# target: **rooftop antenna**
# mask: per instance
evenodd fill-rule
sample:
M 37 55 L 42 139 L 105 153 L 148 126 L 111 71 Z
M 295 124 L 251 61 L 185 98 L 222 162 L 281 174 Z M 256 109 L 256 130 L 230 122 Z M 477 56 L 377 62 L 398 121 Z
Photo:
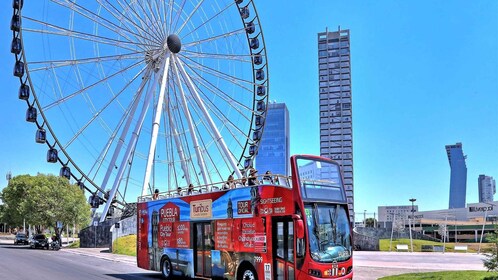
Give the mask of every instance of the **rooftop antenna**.
M 12 179 L 12 175 L 11 171 L 8 171 L 6 175 L 6 180 L 9 181 Z

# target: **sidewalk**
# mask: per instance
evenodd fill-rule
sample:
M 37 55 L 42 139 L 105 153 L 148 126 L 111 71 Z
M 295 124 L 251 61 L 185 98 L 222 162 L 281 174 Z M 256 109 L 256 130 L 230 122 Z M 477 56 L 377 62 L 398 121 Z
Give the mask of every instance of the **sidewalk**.
M 82 255 L 87 256 L 103 259 L 115 262 L 121 262 L 131 264 L 136 266 L 136 257 L 111 253 L 107 248 L 64 248 L 59 251 L 65 253 Z

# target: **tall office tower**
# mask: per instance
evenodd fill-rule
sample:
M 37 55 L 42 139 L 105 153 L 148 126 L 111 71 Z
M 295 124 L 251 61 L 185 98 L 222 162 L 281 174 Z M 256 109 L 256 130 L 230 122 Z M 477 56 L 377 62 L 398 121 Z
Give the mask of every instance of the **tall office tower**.
M 354 219 L 353 166 L 352 120 L 351 66 L 350 63 L 350 35 L 349 30 L 341 30 L 339 26 L 339 31 L 329 32 L 327 28 L 324 33 L 318 33 L 319 84 L 320 128 L 320 155 L 337 161 L 341 165 L 349 208 L 351 215 L 352 223 Z
M 496 192 L 496 187 L 495 180 L 490 176 L 483 175 L 479 175 L 478 180 L 479 202 L 490 202 L 494 201 L 494 195 Z
M 290 155 L 289 122 L 289 113 L 285 103 L 280 103 L 270 102 L 268 106 L 268 110 L 263 134 L 256 158 L 256 166 L 259 176 L 269 170 L 273 174 L 290 175 L 289 165 Z
M 465 208 L 466 198 L 466 184 L 467 176 L 466 157 L 463 153 L 462 147 L 462 143 L 457 143 L 454 145 L 445 145 L 446 149 L 451 171 L 450 180 L 450 190 L 449 205 L 449 209 L 456 208 Z

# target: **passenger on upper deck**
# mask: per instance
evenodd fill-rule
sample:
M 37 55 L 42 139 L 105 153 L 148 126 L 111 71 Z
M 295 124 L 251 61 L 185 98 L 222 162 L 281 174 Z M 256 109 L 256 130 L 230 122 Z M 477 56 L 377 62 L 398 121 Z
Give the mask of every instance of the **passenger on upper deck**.
M 243 177 L 240 180 L 236 181 L 236 187 L 243 187 L 247 185 L 247 178 Z
M 157 200 L 159 197 L 159 190 L 157 189 L 155 189 L 152 199 L 155 200 Z
M 182 195 L 182 189 L 183 188 L 179 187 L 177 189 L 177 195 L 180 196 Z
M 225 190 L 227 189 L 231 189 L 235 188 L 235 184 L 234 180 L 233 175 L 229 175 L 229 176 L 226 183 L 223 185 L 223 189 Z
M 249 172 L 248 185 L 249 186 L 253 186 L 258 184 L 257 177 L 257 170 L 253 168 L 251 168 Z
M 192 183 L 190 183 L 188 187 L 187 194 L 189 195 L 193 194 L 194 187 Z
M 274 184 L 273 177 L 272 178 L 271 173 L 268 169 L 263 177 L 263 183 L 270 184 Z

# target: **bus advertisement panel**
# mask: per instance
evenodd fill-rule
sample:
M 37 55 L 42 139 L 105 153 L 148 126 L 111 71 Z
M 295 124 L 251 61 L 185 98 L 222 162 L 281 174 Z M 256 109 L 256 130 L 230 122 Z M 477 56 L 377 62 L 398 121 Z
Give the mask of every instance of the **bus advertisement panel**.
M 272 233 L 267 227 L 267 218 L 276 215 L 290 215 L 294 210 L 292 199 L 291 189 L 283 186 L 254 186 L 188 196 L 181 196 L 158 200 L 153 200 L 139 203 L 138 210 L 139 232 L 138 236 L 137 257 L 138 266 L 142 268 L 159 271 L 164 257 L 168 258 L 171 263 L 173 274 L 191 277 L 198 276 L 220 277 L 229 279 L 235 277 L 235 270 L 242 260 L 248 261 L 256 268 L 261 265 L 261 271 L 264 271 L 263 261 L 268 258 L 269 249 L 267 243 L 267 235 Z M 208 263 L 212 266 L 211 271 L 205 271 Z M 207 248 L 211 253 L 206 254 Z

